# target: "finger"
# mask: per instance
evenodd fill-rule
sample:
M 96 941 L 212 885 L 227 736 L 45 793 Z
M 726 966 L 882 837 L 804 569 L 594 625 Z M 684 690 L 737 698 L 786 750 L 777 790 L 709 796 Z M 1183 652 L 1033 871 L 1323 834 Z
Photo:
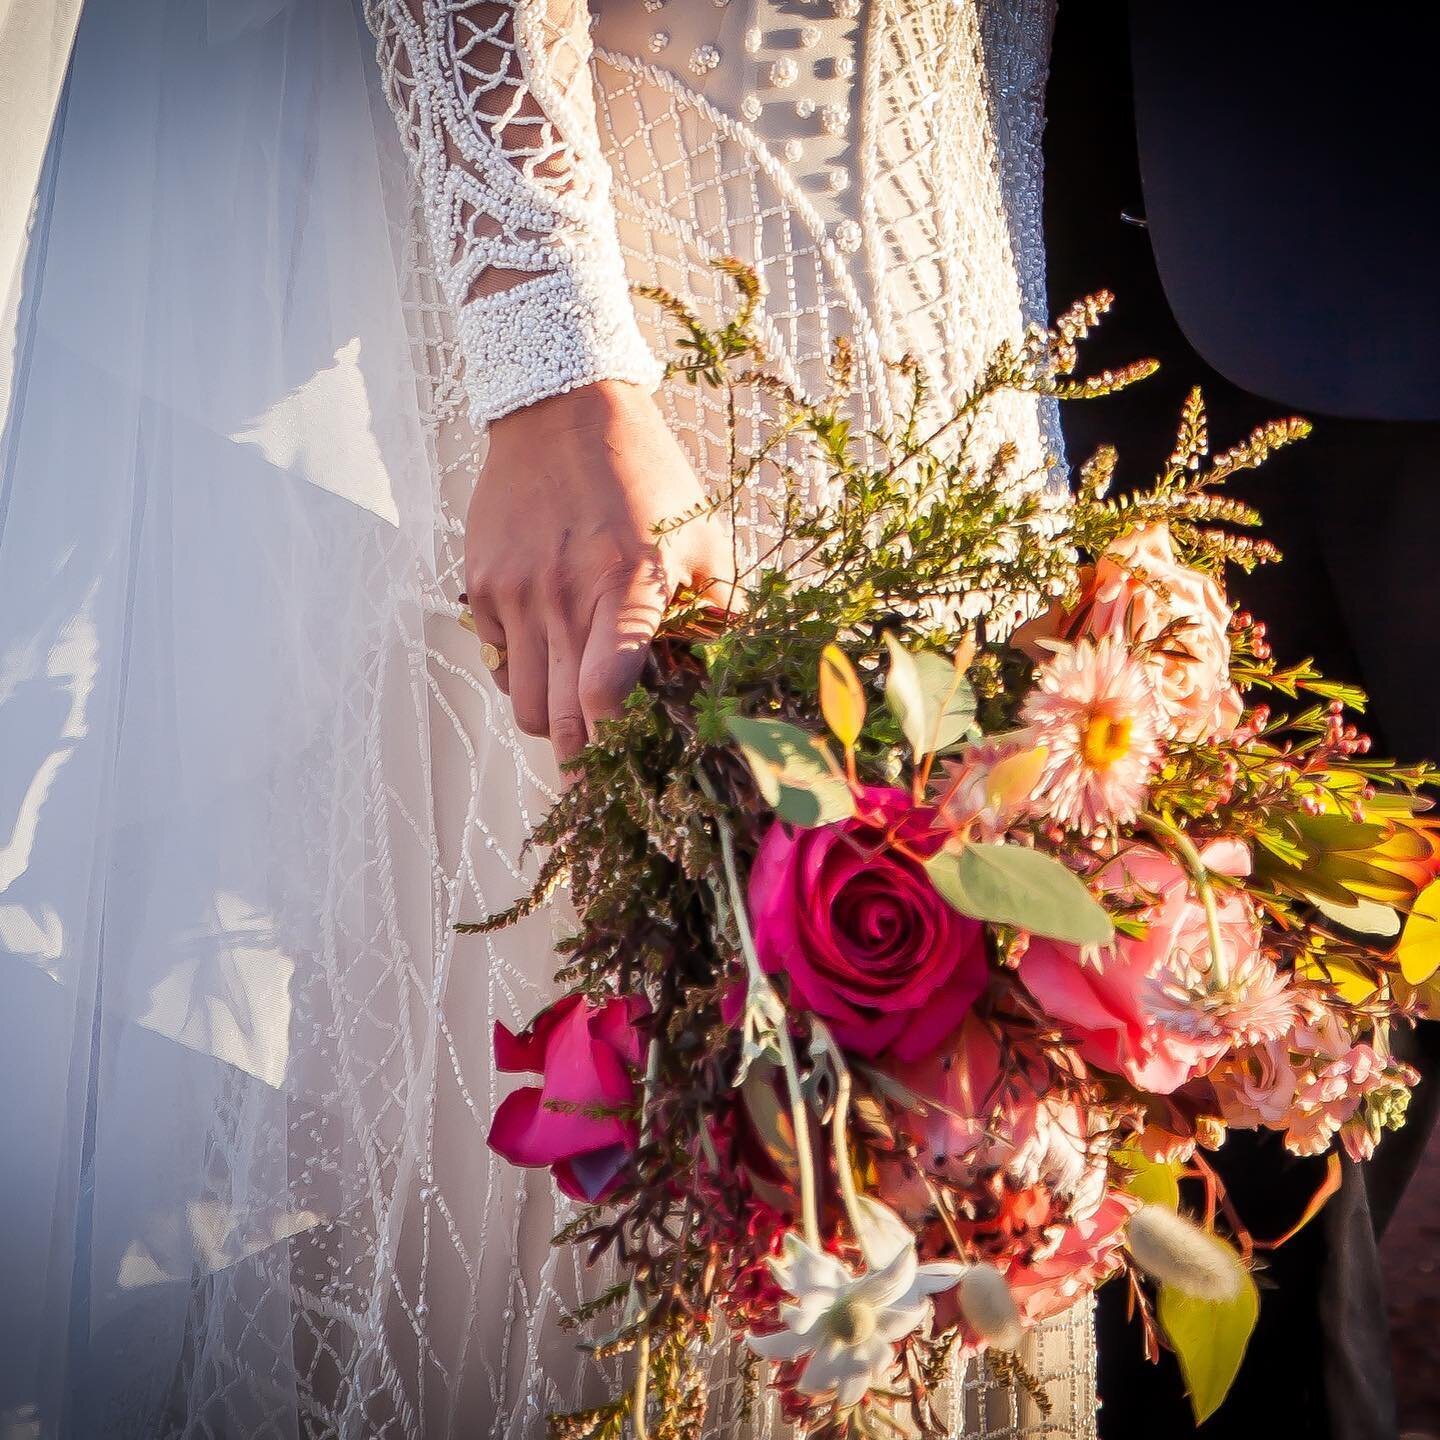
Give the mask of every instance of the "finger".
M 548 717 L 549 735 L 557 760 L 562 767 L 574 760 L 588 743 L 589 733 L 580 699 L 580 668 L 585 636 L 566 616 L 557 616 L 552 621 L 548 634 L 549 664 L 548 687 Z
M 688 584 L 699 599 L 728 612 L 736 611 L 744 601 L 737 584 L 735 551 L 723 529 L 713 522 L 698 530 L 685 557 L 688 574 Z
M 625 701 L 642 674 L 649 647 L 670 597 L 670 587 L 657 562 L 651 561 L 620 576 L 599 594 L 592 614 L 579 669 L 579 698 L 586 727 L 592 735 L 597 721 L 619 716 Z
M 503 627 L 508 640 L 507 665 L 515 724 L 523 733 L 538 737 L 547 736 L 549 725 L 548 692 L 549 653 L 546 632 L 533 616 L 508 613 L 503 618 Z
M 484 597 L 471 595 L 469 605 L 476 635 L 480 641 L 494 645 L 504 658 L 497 668 L 489 672 L 502 693 L 508 695 L 510 691 L 507 643 L 504 628 L 494 607 Z

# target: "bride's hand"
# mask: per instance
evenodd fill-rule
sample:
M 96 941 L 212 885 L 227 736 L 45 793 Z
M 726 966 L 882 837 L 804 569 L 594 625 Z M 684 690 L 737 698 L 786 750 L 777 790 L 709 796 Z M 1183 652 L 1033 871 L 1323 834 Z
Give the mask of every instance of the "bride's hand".
M 669 601 L 682 585 L 727 602 L 732 569 L 730 546 L 719 523 L 708 517 L 693 520 L 657 542 L 654 528 L 689 511 L 703 499 L 702 487 L 650 395 L 624 382 L 599 382 L 527 407 L 492 423 L 488 456 L 470 502 L 466 531 L 466 576 L 469 599 L 479 636 L 504 652 L 496 682 L 511 697 L 517 725 L 531 736 L 548 735 L 561 763 L 573 758 L 593 734 L 596 720 L 615 716 L 640 675 L 649 644 Z

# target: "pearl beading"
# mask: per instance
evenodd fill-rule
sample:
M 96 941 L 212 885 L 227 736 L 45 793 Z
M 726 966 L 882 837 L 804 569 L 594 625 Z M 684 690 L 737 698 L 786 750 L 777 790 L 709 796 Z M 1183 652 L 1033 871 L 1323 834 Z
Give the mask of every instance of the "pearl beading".
M 626 289 L 613 286 L 614 262 L 620 260 L 617 243 L 610 255 L 577 257 L 572 264 L 492 295 L 475 298 L 458 311 L 457 337 L 466 362 L 464 380 L 472 424 L 484 424 L 530 404 L 603 379 L 627 380 L 653 390 L 664 371 L 643 339 Z

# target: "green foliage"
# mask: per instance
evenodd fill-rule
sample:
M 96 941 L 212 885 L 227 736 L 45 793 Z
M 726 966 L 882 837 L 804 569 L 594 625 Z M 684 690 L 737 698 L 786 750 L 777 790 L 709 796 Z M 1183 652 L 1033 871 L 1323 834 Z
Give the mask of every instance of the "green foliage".
M 959 850 L 941 850 L 925 866 L 938 893 L 960 913 L 993 924 L 1014 926 L 1041 936 L 1079 945 L 1100 945 L 1112 941 L 1115 931 L 1110 917 L 1075 874 L 1054 857 L 1018 845 L 972 843 Z
M 885 635 L 890 661 L 885 690 L 886 703 L 896 718 L 916 760 L 945 749 L 960 740 L 972 728 L 976 711 L 976 697 L 962 670 L 952 659 L 929 650 L 912 654 L 890 634 Z
M 855 806 L 851 791 L 824 743 L 809 733 L 783 721 L 745 718 L 731 715 L 726 726 L 749 765 L 763 798 L 783 821 L 802 826 L 819 826 L 852 816 Z

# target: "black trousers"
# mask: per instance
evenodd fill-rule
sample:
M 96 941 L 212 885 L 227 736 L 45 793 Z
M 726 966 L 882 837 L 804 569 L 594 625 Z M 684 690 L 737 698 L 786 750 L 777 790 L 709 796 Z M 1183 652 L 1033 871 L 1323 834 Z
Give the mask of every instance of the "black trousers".
M 1285 552 L 1285 564 L 1231 579 L 1232 596 L 1268 623 L 1279 656 L 1313 656 L 1331 675 L 1362 683 L 1372 695 L 1367 727 L 1380 753 L 1440 758 L 1440 425 L 1365 422 L 1312 416 L 1315 435 L 1234 489 L 1263 509 L 1267 532 Z M 1168 455 L 1181 401 L 1192 384 L 1204 387 L 1217 449 L 1287 409 L 1236 388 L 1207 366 L 1182 335 L 1164 298 L 1145 228 L 1130 89 L 1126 6 L 1112 0 L 1061 0 L 1051 71 L 1046 138 L 1046 233 L 1052 311 L 1097 288 L 1116 292 L 1116 309 L 1088 351 L 1091 369 L 1147 355 L 1161 359 L 1161 374 L 1123 396 L 1063 407 L 1062 423 L 1072 463 L 1107 441 L 1120 447 L 1119 484 L 1144 482 Z M 1440 1024 L 1427 1024 L 1405 1042 L 1423 1074 L 1405 1131 L 1387 1137 L 1373 1163 L 1346 1167 L 1343 1187 L 1313 1224 L 1266 1260 L 1260 1324 L 1229 1400 L 1202 1429 L 1206 1440 L 1254 1440 L 1271 1432 L 1290 1440 L 1394 1440 L 1395 1410 L 1377 1244 L 1419 1157 L 1437 1111 Z M 1158 1367 L 1143 1361 L 1137 1328 L 1125 1318 L 1123 1288 L 1102 1290 L 1099 1316 L 1103 1440 L 1167 1440 L 1195 1433 L 1177 1367 L 1167 1354 Z M 1273 1135 L 1234 1134 L 1218 1154 L 1219 1169 L 1255 1237 L 1279 1236 L 1294 1223 L 1323 1177 L 1323 1163 L 1289 1157 Z

